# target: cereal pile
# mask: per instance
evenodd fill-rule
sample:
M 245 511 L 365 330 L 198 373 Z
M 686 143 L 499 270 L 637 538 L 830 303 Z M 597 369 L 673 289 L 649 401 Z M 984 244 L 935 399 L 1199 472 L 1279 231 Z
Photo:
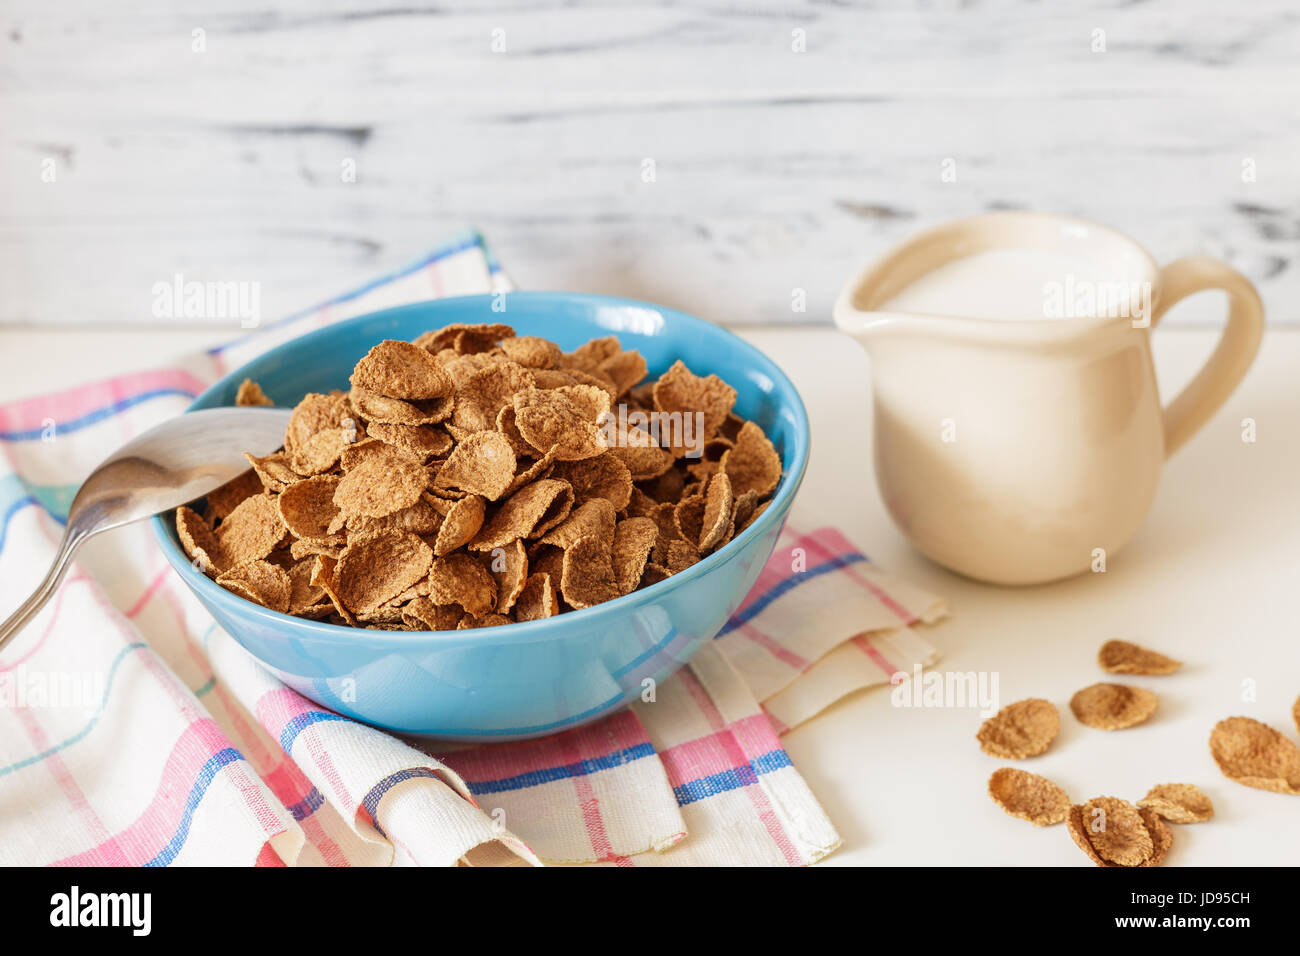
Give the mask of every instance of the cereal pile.
M 783 474 L 780 458 L 761 428 L 732 414 L 736 391 L 716 376 L 697 377 L 680 360 L 654 382 L 646 382 L 646 361 L 612 336 L 588 342 L 570 354 L 539 336 L 517 336 L 508 325 L 455 325 L 426 333 L 413 342 L 381 341 L 354 367 L 350 391 L 307 395 L 294 409 L 281 451 L 249 460 L 253 469 L 209 495 L 201 509 L 178 508 L 177 533 L 193 564 L 233 593 L 277 611 L 346 625 L 389 630 L 463 629 L 532 620 L 607 601 L 670 577 L 726 544 L 760 515 Z M 257 384 L 245 380 L 236 404 L 271 404 Z

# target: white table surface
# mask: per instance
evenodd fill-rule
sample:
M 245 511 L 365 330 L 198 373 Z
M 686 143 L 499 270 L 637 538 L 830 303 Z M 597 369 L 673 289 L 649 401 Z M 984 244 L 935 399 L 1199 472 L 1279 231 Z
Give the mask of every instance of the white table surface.
M 988 587 L 952 575 L 916 554 L 887 519 L 870 465 L 869 369 L 864 352 L 831 329 L 752 329 L 741 334 L 777 360 L 800 388 L 812 416 L 815 450 L 802 494 L 806 500 L 842 503 L 835 520 L 881 565 L 950 599 L 953 616 L 925 634 L 943 652 L 938 670 L 997 671 L 1002 704 L 1030 696 L 1047 697 L 1062 711 L 1062 732 L 1044 756 L 1017 764 L 1056 780 L 1078 801 L 1103 793 L 1138 800 L 1156 782 L 1194 782 L 1216 803 L 1216 818 L 1208 824 L 1177 827 L 1167 864 L 1294 865 L 1300 858 L 1300 799 L 1244 788 L 1222 777 L 1209 755 L 1208 736 L 1216 720 L 1239 713 L 1258 718 L 1297 739 L 1289 712 L 1300 690 L 1300 642 L 1293 603 L 1300 561 L 1300 428 L 1300 331 L 1270 331 L 1254 368 L 1224 409 L 1167 466 L 1157 500 L 1144 528 L 1126 550 L 1111 557 L 1108 572 L 1026 590 Z M 986 779 L 1002 762 L 981 753 L 973 737 L 981 719 L 974 710 L 894 709 L 885 687 L 850 696 L 783 738 L 789 752 L 845 839 L 827 864 L 987 864 L 1090 865 L 1061 826 L 1039 829 L 1003 814 L 986 796 Z M 222 337 L 221 332 L 33 332 L 0 329 L 0 402 L 152 364 Z M 1072 692 L 1102 679 L 1142 684 L 1159 692 L 1162 705 L 1148 724 L 1116 733 L 1083 728 L 1068 712 Z M 1175 677 L 1108 678 L 1095 667 L 1096 648 L 1108 638 L 1132 639 L 1187 661 Z M 1213 345 L 1213 332 L 1163 329 L 1155 335 L 1156 366 L 1166 395 L 1190 376 Z M 1256 421 L 1257 442 L 1242 443 L 1239 422 L 1248 416 Z M 1242 702 L 1244 682 L 1254 682 L 1255 702 Z

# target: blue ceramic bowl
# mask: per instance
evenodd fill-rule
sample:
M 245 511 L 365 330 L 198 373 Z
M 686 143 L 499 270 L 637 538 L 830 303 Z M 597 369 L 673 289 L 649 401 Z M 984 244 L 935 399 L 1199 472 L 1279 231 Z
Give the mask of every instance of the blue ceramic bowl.
M 567 293 L 517 292 L 506 296 L 507 312 L 493 312 L 491 295 L 431 301 L 377 312 L 334 324 L 275 348 L 221 379 L 195 400 L 190 410 L 233 405 L 238 384 L 249 376 L 280 406 L 293 406 L 307 392 L 347 387 L 353 365 L 381 339 L 408 339 L 450 323 L 508 322 L 521 334 L 544 335 L 568 351 L 593 338 L 612 334 L 644 356 L 654 377 L 680 358 L 697 374 L 715 373 L 737 389 L 736 413 L 762 426 L 782 456 L 785 473 L 770 505 L 751 526 L 720 550 L 667 580 L 606 603 L 543 620 L 466 631 L 402 632 L 357 629 L 286 616 L 235 596 L 192 568 L 178 543 L 171 514 L 154 518 L 155 533 L 171 565 L 225 630 L 292 688 L 328 709 L 377 726 L 409 734 L 459 740 L 509 740 L 541 735 L 592 721 L 639 697 L 645 680 L 663 681 L 719 632 L 753 584 L 772 551 L 807 465 L 810 426 L 795 387 L 768 357 L 720 327 L 680 312 L 630 300 Z

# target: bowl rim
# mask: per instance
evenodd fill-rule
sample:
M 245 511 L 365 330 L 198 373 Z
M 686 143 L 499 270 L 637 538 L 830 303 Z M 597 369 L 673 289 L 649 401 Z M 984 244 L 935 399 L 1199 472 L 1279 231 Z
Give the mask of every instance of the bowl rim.
M 782 520 L 804 479 L 811 448 L 811 429 L 803 399 L 789 377 L 767 355 L 725 327 L 675 309 L 635 299 L 578 292 L 511 291 L 507 298 L 588 306 L 645 308 L 729 339 L 731 348 L 743 355 L 748 365 L 760 367 L 775 383 L 788 391 L 795 423 L 792 463 L 785 473 L 786 479 L 757 520 L 725 545 L 686 569 L 650 586 L 602 603 L 548 618 L 466 630 L 392 631 L 339 625 L 271 610 L 233 594 L 191 566 L 190 561 L 174 540 L 165 518 L 176 509 L 154 515 L 151 520 L 155 538 L 171 566 L 190 587 L 198 589 L 220 603 L 239 601 L 240 610 L 273 625 L 287 625 L 331 643 L 376 644 L 435 642 L 453 644 L 490 638 L 496 643 L 525 643 L 550 637 L 557 624 L 578 623 L 574 615 L 583 615 L 582 623 L 593 623 L 603 616 L 618 615 L 635 603 L 690 583 L 738 555 L 744 542 L 752 542 Z M 194 399 L 182 414 L 194 411 L 219 390 L 246 376 L 248 365 L 301 348 L 304 341 L 337 333 L 340 329 L 418 308 L 447 309 L 476 300 L 490 304 L 496 294 L 484 293 L 411 303 L 361 314 L 307 332 L 275 346 L 222 375 Z

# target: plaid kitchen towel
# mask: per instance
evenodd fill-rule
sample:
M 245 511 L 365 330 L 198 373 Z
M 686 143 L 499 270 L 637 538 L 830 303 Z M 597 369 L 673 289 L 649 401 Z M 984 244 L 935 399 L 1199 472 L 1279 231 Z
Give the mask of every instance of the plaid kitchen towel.
M 753 592 L 716 642 L 639 704 L 591 725 L 535 741 L 451 749 L 406 741 L 326 711 L 283 686 L 217 626 L 169 569 L 144 524 L 92 540 L 50 605 L 0 656 L 0 864 L 475 865 L 562 863 L 665 865 L 712 863 L 795 865 L 813 862 L 836 848 L 840 840 L 776 736 L 844 694 L 933 661 L 934 651 L 910 627 L 942 615 L 943 602 L 881 572 L 833 529 L 786 531 Z M 417 299 L 511 288 L 480 238 L 472 233 L 368 287 L 174 365 L 0 407 L 0 616 L 33 589 L 54 553 L 63 516 L 82 476 L 123 441 L 179 411 L 211 380 L 265 349 L 330 321 Z

